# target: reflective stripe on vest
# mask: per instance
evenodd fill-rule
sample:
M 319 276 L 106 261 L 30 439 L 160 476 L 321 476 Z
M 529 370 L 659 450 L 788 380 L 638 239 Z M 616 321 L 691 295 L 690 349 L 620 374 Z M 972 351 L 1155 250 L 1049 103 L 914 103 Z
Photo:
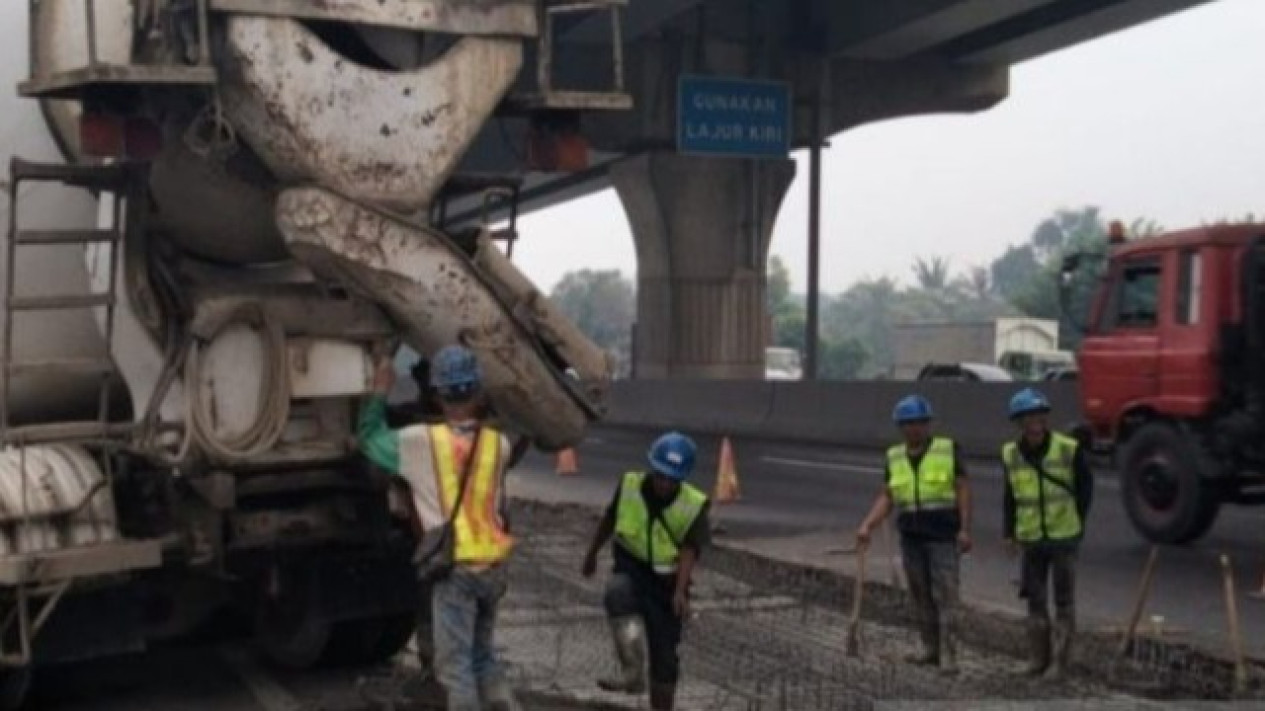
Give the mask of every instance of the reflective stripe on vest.
M 1047 476 L 1063 485 L 1048 481 L 1024 457 L 1015 441 L 1004 445 L 1002 454 L 1015 503 L 1015 535 L 1017 540 L 1024 542 L 1044 540 L 1063 540 L 1079 536 L 1083 528 L 1073 491 L 1075 484 L 1073 461 L 1078 445 L 1074 439 L 1057 433 L 1051 433 L 1050 443 L 1042 464 Z
M 500 432 L 484 427 L 469 456 L 474 458 L 460 511 L 453 518 L 452 510 L 460 491 L 461 471 L 456 461 L 453 434 L 447 425 L 437 425 L 430 428 L 434 466 L 440 485 L 442 506 L 446 517 L 452 517 L 455 541 L 454 558 L 456 563 L 485 564 L 501 562 L 507 558 L 513 546 L 513 541 L 506 531 L 499 510 L 501 495 L 502 452 Z
M 888 474 L 888 487 L 895 505 L 901 513 L 942 510 L 957 510 L 954 444 L 950 438 L 935 437 L 930 441 L 916 472 L 910 461 L 907 445 L 903 444 L 893 446 L 887 451 Z
M 616 541 L 624 550 L 639 560 L 651 565 L 657 573 L 667 575 L 676 571 L 679 556 L 679 545 L 701 513 L 707 501 L 706 495 L 695 487 L 687 483 L 682 484 L 674 501 L 662 511 L 661 515 L 653 521 L 641 491 L 647 475 L 642 472 L 628 472 L 622 480 L 616 519 Z

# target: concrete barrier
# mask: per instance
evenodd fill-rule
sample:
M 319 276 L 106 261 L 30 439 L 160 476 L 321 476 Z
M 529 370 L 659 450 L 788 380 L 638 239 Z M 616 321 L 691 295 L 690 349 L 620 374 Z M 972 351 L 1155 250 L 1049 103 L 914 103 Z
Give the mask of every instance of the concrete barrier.
M 833 382 L 701 381 L 637 381 L 618 382 L 613 390 L 607 422 L 617 426 L 656 429 L 678 428 L 702 433 L 871 448 L 884 447 L 896 438 L 890 412 L 897 399 L 916 392 L 932 401 L 941 432 L 957 439 L 970 455 L 992 456 L 1014 432 L 1006 417 L 1007 402 L 1022 383 L 881 382 L 877 381 Z M 1044 383 L 1039 386 L 1054 406 L 1052 422 L 1057 429 L 1081 420 L 1075 383 Z

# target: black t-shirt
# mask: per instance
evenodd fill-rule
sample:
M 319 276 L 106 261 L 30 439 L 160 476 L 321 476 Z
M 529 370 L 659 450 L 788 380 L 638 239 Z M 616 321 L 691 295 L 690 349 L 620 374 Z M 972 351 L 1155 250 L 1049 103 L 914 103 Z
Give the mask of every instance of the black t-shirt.
M 908 537 L 931 540 L 955 540 L 961 527 L 961 519 L 957 509 L 945 509 L 916 512 L 901 512 L 897 518 L 897 528 L 901 534 Z M 953 446 L 954 472 L 956 478 L 967 478 L 967 470 L 962 461 L 958 444 L 954 442 Z M 925 447 L 922 452 L 909 456 L 910 464 L 916 475 L 926 452 Z M 891 472 L 885 463 L 885 482 L 890 484 Z
M 616 572 L 628 574 L 644 580 L 656 580 L 670 587 L 674 576 L 665 576 L 657 574 L 651 565 L 636 558 L 617 543 L 612 546 Z M 688 548 L 700 553 L 704 547 L 710 544 L 710 526 L 708 522 L 710 501 L 704 504 L 703 509 L 678 544 L 679 548 L 684 549 Z M 641 494 L 652 520 L 660 516 L 664 510 L 675 501 L 675 497 L 663 498 L 656 496 L 650 477 L 646 476 L 641 488 Z M 605 516 L 608 522 L 613 525 L 617 521 L 617 517 L 622 488 L 621 483 L 606 511 Z

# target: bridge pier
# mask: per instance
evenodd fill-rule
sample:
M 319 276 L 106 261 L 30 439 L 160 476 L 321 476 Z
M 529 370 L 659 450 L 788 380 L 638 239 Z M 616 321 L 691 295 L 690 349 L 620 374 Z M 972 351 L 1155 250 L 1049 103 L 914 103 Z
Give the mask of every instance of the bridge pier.
M 667 152 L 650 152 L 619 161 L 609 173 L 630 221 L 638 258 L 638 313 L 633 360 L 637 378 L 762 379 L 768 327 L 766 315 L 766 263 L 770 238 L 777 214 L 796 171 L 792 159 L 750 160 L 685 156 Z

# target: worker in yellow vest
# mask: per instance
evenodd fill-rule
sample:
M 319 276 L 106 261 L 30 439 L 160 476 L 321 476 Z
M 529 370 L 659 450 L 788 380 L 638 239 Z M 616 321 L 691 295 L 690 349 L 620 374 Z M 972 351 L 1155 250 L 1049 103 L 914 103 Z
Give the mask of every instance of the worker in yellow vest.
M 1024 674 L 1059 678 L 1067 669 L 1075 633 L 1075 571 L 1077 554 L 1092 500 L 1093 475 L 1076 439 L 1050 431 L 1048 424 L 1049 402 L 1041 392 L 1029 387 L 1015 394 L 1009 404 L 1009 416 L 1020 432 L 1017 440 L 1004 444 L 1001 455 L 1005 473 L 1003 532 L 1009 546 L 1019 545 L 1022 550 L 1020 595 L 1027 600 L 1030 660 Z M 1048 589 L 1053 582 L 1056 618 L 1052 629 L 1048 609 Z
M 927 399 L 914 394 L 897 402 L 892 416 L 905 441 L 887 450 L 885 473 L 886 484 L 857 532 L 858 549 L 868 546 L 874 529 L 895 509 L 900 536 L 901 556 L 920 633 L 921 651 L 907 658 L 910 663 L 938 666 L 945 674 L 957 673 L 955 626 L 959 602 L 959 556 L 971 550 L 971 500 L 966 468 L 952 439 L 931 436 L 932 409 Z
M 394 366 L 388 358 L 377 365 L 374 394 L 361 412 L 358 435 L 361 450 L 372 463 L 407 480 L 416 517 L 423 534 L 438 534 L 446 543 L 430 550 L 451 555 L 451 565 L 428 565 L 428 569 L 441 571 L 422 582 L 430 588 L 435 674 L 446 691 L 448 711 L 513 711 L 518 708 L 492 642 L 498 604 L 508 588 L 507 560 L 514 546 L 505 517 L 504 479 L 511 448 L 507 437 L 480 419 L 486 410 L 480 370 L 474 354 L 459 345 L 441 349 L 432 361 L 432 378 L 443 412 L 443 422 L 390 429 L 386 422 L 386 396 L 394 381 Z
M 693 472 L 697 447 L 690 438 L 672 431 L 656 440 L 647 454 L 651 472 L 634 471 L 625 474 L 591 544 L 582 566 L 586 578 L 595 574 L 599 550 L 614 536 L 614 572 L 607 586 L 604 601 L 621 670 L 617 677 L 597 681 L 607 691 L 641 694 L 645 689 L 645 649 L 649 649 L 650 707 L 655 711 L 672 711 L 679 677 L 679 647 L 683 622 L 689 611 L 689 591 L 693 572 L 702 548 L 709 543 L 708 498 L 703 492 L 685 481 Z

